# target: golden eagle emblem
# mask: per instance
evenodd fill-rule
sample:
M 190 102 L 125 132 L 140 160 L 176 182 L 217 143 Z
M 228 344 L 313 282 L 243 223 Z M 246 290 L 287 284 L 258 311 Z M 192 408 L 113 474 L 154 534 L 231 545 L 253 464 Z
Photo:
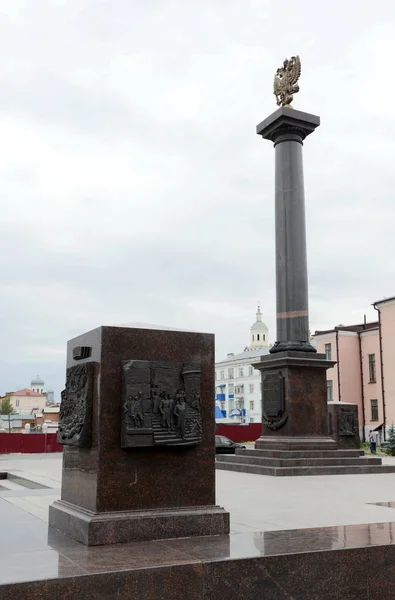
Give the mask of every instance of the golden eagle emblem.
M 301 62 L 299 56 L 294 56 L 289 59 L 284 60 L 283 66 L 276 71 L 274 78 L 274 94 L 276 97 L 276 102 L 278 106 L 290 106 L 293 99 L 293 95 L 299 91 L 299 86 L 297 83 L 301 73 Z

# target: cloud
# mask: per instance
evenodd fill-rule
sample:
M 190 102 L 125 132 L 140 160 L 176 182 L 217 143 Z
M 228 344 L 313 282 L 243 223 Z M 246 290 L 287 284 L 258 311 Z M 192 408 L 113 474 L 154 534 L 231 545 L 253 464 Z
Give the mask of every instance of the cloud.
M 272 94 L 273 73 L 284 57 L 298 52 L 302 59 L 301 91 L 295 99 L 295 107 L 321 115 L 321 127 L 306 141 L 304 149 L 311 319 L 312 329 L 361 320 L 376 297 L 393 295 L 394 266 L 391 255 L 394 177 L 393 170 L 395 118 L 390 110 L 395 84 L 388 72 L 395 59 L 393 9 L 389 0 L 374 2 L 336 2 L 321 7 L 320 20 L 311 1 L 277 3 L 272 0 L 205 0 L 201 2 L 122 0 L 1 0 L 0 5 L 0 133 L 0 196 L 1 200 L 0 239 L 2 349 L 0 359 L 3 392 L 28 385 L 31 377 L 39 372 L 59 396 L 64 380 L 66 340 L 105 323 L 147 322 L 216 333 L 217 357 L 245 348 L 259 299 L 273 341 L 275 336 L 274 211 L 274 154 L 272 146 L 255 135 L 255 126 L 276 108 Z

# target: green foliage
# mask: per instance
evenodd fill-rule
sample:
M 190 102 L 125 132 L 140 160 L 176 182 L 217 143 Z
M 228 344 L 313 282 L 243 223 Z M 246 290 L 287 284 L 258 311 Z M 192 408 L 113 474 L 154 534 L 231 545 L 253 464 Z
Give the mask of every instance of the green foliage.
M 389 427 L 388 432 L 388 440 L 387 438 L 388 445 L 385 449 L 386 453 L 392 456 L 395 456 L 395 428 L 393 424 Z
M 3 398 L 5 399 L 0 400 L 0 415 L 16 414 L 15 413 L 15 411 L 11 403 L 11 401 L 9 397 Z

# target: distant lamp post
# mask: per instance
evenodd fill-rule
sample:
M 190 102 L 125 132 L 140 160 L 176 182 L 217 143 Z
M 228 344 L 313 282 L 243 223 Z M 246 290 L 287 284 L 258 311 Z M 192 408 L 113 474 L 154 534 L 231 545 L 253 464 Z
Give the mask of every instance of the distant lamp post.
M 47 440 L 48 424 L 44 422 L 42 425 L 42 432 L 45 436 L 45 454 L 47 451 Z

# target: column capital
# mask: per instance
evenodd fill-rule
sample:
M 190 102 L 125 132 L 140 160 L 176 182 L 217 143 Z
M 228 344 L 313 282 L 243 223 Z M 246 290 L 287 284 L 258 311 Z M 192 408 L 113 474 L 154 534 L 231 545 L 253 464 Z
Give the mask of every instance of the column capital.
M 275 142 L 286 141 L 289 135 L 293 135 L 301 141 L 314 131 L 320 124 L 320 117 L 312 114 L 296 110 L 287 106 L 281 107 L 256 126 L 256 131 L 262 138 Z M 284 139 L 280 140 L 278 138 L 282 135 Z M 296 139 L 294 141 L 300 141 Z

